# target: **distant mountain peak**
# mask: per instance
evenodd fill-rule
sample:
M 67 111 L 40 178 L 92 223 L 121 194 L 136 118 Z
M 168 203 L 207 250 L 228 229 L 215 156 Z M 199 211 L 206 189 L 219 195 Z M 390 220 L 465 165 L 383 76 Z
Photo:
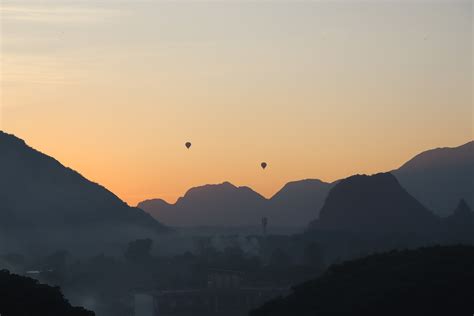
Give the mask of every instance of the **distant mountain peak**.
M 170 203 L 169 203 L 165 200 L 160 198 L 157 198 L 153 199 L 148 199 L 141 202 L 137 204 L 137 206 L 139 209 L 141 204 L 154 203 L 154 204 L 167 206 L 174 205 Z
M 415 232 L 421 230 L 433 228 L 436 224 L 436 217 L 401 187 L 395 176 L 390 173 L 380 173 L 372 175 L 355 175 L 339 181 L 330 191 L 320 214 L 320 218 L 315 224 L 319 229 L 328 230 L 375 232 Z
M 221 183 L 215 184 L 208 184 L 191 188 L 185 193 L 183 197 L 179 198 L 178 201 L 182 200 L 183 198 L 187 198 L 195 196 L 203 196 L 221 194 L 228 194 L 247 193 L 255 195 L 264 198 L 264 197 L 250 188 L 246 186 L 237 186 L 227 181 Z
M 308 178 L 308 179 L 297 180 L 295 181 L 291 181 L 285 184 L 275 195 L 282 191 L 302 188 L 312 186 L 312 187 L 317 186 L 324 186 L 329 185 L 331 184 L 318 179 L 312 179 Z
M 206 190 L 225 189 L 237 189 L 237 186 L 236 186 L 231 183 L 227 181 L 224 181 L 226 182 L 211 184 L 207 184 L 194 187 L 190 188 L 185 194 L 186 195 L 187 194 L 191 191 L 202 191 Z
M 464 199 L 461 199 L 452 214 L 442 219 L 444 222 L 448 231 L 455 236 L 457 242 L 467 241 L 471 242 L 474 231 L 474 214 L 471 210 L 469 206 Z
M 440 147 L 424 151 L 416 155 L 401 166 L 398 170 L 402 169 L 415 168 L 421 164 L 425 164 L 425 167 L 429 167 L 433 165 L 438 165 L 443 164 L 447 159 L 449 163 L 454 159 L 459 159 L 467 155 L 473 157 L 474 153 L 474 141 L 471 141 L 456 147 Z
M 319 179 L 311 178 L 308 178 L 304 179 L 292 181 L 289 181 L 289 182 L 285 184 L 285 186 L 289 186 L 296 185 L 312 183 L 313 184 L 328 184 L 328 183 L 323 181 Z
M 428 150 L 417 155 L 404 164 L 398 169 L 393 172 L 402 185 L 417 199 L 440 216 L 446 216 L 451 214 L 452 208 L 458 202 L 460 198 L 465 198 L 468 205 L 474 205 L 474 140 L 457 147 L 447 147 Z
M 378 181 L 382 181 L 386 183 L 390 183 L 392 185 L 398 184 L 398 181 L 395 176 L 391 173 L 387 172 L 388 173 L 363 174 L 359 174 L 353 175 L 347 178 L 340 181 L 342 185 L 343 182 L 345 186 L 346 185 L 355 182 L 363 184 L 364 183 L 368 183 L 373 184 L 375 180 Z
M 188 190 L 184 196 L 179 198 L 175 204 L 165 204 L 160 199 L 140 202 L 138 206 L 151 214 L 156 218 L 168 224 L 190 226 L 194 225 L 217 226 L 259 226 L 262 216 L 268 217 L 270 224 L 276 226 L 286 227 L 295 226 L 304 227 L 317 215 L 331 185 L 316 179 L 306 179 L 299 181 L 294 181 L 286 185 L 270 199 L 267 199 L 247 186 L 236 186 L 228 181 L 217 184 L 211 184 L 195 187 Z
M 461 215 L 470 214 L 471 212 L 471 210 L 469 206 L 464 199 L 461 199 L 458 204 L 456 208 L 453 213 L 457 215 Z

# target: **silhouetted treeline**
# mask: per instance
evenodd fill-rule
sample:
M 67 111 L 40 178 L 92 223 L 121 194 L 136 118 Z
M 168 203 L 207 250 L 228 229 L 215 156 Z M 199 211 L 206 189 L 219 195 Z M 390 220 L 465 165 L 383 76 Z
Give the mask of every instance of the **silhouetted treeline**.
M 314 316 L 345 315 L 358 316 L 441 315 L 470 316 L 474 311 L 474 246 L 456 246 L 421 248 L 417 250 L 393 251 L 382 254 L 377 254 L 331 266 L 321 277 L 294 287 L 292 294 L 269 302 L 260 308 L 250 313 L 251 316 Z
M 0 314 L 3 316 L 47 316 L 55 315 L 60 316 L 94 316 L 95 314 L 80 307 L 73 307 L 63 296 L 58 287 L 52 287 L 44 284 L 40 284 L 37 280 L 12 274 L 6 270 L 0 270 Z
M 162 290 L 202 289 L 208 288 L 208 279 L 210 271 L 221 270 L 236 271 L 242 275 L 242 287 L 285 288 L 321 274 L 325 269 L 324 255 L 318 243 L 301 241 L 299 237 L 279 236 L 248 236 L 248 242 L 256 249 L 247 249 L 250 245 L 245 246 L 239 236 L 231 235 L 217 238 L 201 236 L 195 239 L 195 247 L 190 251 L 177 255 L 161 255 L 159 249 L 154 249 L 154 242 L 150 239 L 140 239 L 131 241 L 120 256 L 101 254 L 89 257 L 77 257 L 72 253 L 62 250 L 34 257 L 17 254 L 0 255 L 0 265 L 14 268 L 16 273 L 24 273 L 29 270 L 37 271 L 32 275 L 42 282 L 60 287 L 68 299 L 75 304 L 95 311 L 98 316 L 128 316 L 133 312 L 132 297 L 135 292 L 154 292 Z

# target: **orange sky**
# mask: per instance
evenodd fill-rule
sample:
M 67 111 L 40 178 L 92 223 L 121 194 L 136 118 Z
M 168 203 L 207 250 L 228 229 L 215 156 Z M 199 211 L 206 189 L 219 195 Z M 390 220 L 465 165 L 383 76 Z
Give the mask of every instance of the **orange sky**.
M 472 1 L 364 1 L 267 2 L 263 3 L 235 1 L 211 2 L 164 2 L 124 1 L 120 2 L 87 1 L 1 1 L 1 97 L 0 128 L 23 138 L 31 145 L 105 186 L 131 204 L 147 198 L 161 197 L 172 202 L 191 186 L 228 181 L 238 185 L 247 185 L 269 197 L 286 182 L 304 178 L 317 178 L 330 181 L 356 173 L 371 173 L 395 168 L 419 152 L 434 147 L 459 145 L 473 139 L 473 120 Z M 260 161 L 268 161 L 269 167 L 264 172 L 259 168 Z M 192 150 L 186 150 L 183 143 L 193 141 Z

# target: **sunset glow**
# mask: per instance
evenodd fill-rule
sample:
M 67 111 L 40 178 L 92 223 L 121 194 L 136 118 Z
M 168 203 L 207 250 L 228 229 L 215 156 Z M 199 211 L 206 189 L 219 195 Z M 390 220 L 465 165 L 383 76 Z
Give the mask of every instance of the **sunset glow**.
M 226 181 L 251 187 L 268 198 L 289 181 L 310 178 L 332 181 L 354 174 L 393 170 L 422 150 L 438 147 L 457 146 L 473 139 L 473 1 L 351 1 L 277 2 L 217 1 L 213 2 L 109 1 L 65 1 L 1 1 L 1 92 L 0 129 L 26 140 L 28 144 L 108 188 L 131 205 L 148 198 L 163 198 L 171 203 L 193 186 Z M 184 145 L 188 140 L 194 145 L 188 151 Z M 264 171 L 260 166 L 262 160 L 269 164 Z

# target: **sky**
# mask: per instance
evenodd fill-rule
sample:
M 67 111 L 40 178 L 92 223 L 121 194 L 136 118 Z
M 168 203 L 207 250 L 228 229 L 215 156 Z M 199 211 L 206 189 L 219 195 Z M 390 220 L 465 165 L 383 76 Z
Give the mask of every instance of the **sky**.
M 394 169 L 425 149 L 458 146 L 473 139 L 473 0 L 289 1 L 116 1 L 108 0 L 17 1 L 1 0 L 0 5 L 1 22 L 0 37 L 0 129 L 24 139 L 33 147 L 54 157 L 93 181 L 100 183 L 132 205 L 144 199 L 163 198 L 171 203 L 193 186 L 226 181 L 251 187 L 268 198 L 287 182 L 307 178 L 332 181 L 358 173 L 372 173 Z M 263 160 L 269 164 L 264 172 L 259 166 Z M 194 143 L 189 151 L 183 145 L 187 141 Z

